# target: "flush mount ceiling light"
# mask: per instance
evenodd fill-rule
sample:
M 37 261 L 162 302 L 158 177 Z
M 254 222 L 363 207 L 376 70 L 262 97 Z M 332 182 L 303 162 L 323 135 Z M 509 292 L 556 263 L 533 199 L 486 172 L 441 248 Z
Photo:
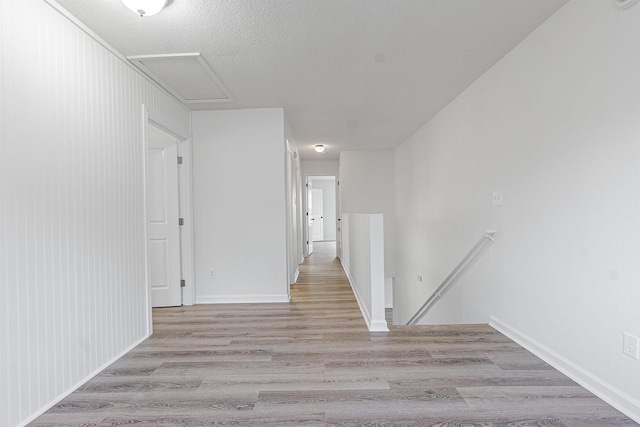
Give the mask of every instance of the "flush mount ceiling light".
M 121 0 L 124 5 L 132 11 L 138 15 L 142 17 L 155 15 L 161 11 L 167 4 L 168 0 Z
M 325 151 L 325 147 L 326 146 L 318 144 L 320 145 L 315 145 L 314 150 L 319 153 L 323 153 Z
M 638 0 L 614 0 L 614 3 L 618 8 L 623 9 L 627 9 L 632 7 L 638 3 Z

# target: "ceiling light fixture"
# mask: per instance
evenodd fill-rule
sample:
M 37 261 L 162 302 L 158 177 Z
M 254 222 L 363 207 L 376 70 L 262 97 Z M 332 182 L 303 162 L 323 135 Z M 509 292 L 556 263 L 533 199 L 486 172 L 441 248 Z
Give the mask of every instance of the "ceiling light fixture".
M 315 145 L 314 150 L 319 153 L 323 153 L 325 150 L 325 146 L 323 145 L 317 144 L 319 145 Z
M 150 16 L 154 15 L 160 12 L 167 4 L 167 0 L 121 0 L 124 5 L 132 11 L 141 17 Z

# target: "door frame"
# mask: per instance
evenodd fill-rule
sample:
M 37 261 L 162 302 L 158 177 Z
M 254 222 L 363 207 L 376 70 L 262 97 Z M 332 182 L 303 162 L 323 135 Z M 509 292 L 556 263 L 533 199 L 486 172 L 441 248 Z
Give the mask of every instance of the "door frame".
M 308 223 L 308 219 L 305 213 L 308 213 L 308 189 L 307 185 L 310 178 L 317 177 L 335 177 L 335 193 L 336 201 L 335 205 L 336 209 L 336 256 L 340 258 L 341 256 L 341 225 L 340 188 L 339 186 L 340 174 L 333 172 L 312 171 L 303 173 L 303 207 L 304 205 L 303 217 L 306 225 Z M 302 254 L 305 258 L 309 256 L 308 247 L 306 243 L 307 239 L 311 238 L 308 226 L 304 227 L 303 240 L 302 239 L 304 253 Z
M 309 205 L 310 201 L 312 203 L 313 198 L 310 196 L 312 188 L 312 184 L 310 176 L 306 176 L 305 179 L 305 211 L 306 213 L 305 218 L 306 230 L 305 234 L 306 238 L 306 257 L 310 256 L 313 252 L 313 248 L 312 227 L 311 218 L 312 214 Z
M 179 207 L 180 217 L 184 219 L 184 224 L 180 229 L 181 265 L 182 277 L 185 281 L 185 286 L 182 290 L 182 305 L 191 305 L 195 304 L 195 274 L 194 251 L 193 204 L 192 161 L 192 141 L 190 135 L 186 135 L 142 104 L 143 193 L 144 199 L 144 250 L 146 295 L 147 325 L 147 331 L 150 335 L 153 331 L 151 290 L 149 280 L 148 264 L 149 260 L 148 248 L 147 211 L 147 180 L 148 162 L 147 158 L 148 148 L 148 126 L 152 125 L 164 131 L 178 140 L 178 154 L 184 160 L 178 169 L 179 187 Z

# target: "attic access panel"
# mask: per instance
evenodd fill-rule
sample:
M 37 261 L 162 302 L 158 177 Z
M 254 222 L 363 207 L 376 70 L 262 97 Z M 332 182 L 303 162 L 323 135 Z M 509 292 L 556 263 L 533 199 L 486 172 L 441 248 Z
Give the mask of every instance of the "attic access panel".
M 234 100 L 227 89 L 209 65 L 199 53 L 155 55 L 130 56 L 126 58 L 156 82 L 186 104 L 233 102 Z

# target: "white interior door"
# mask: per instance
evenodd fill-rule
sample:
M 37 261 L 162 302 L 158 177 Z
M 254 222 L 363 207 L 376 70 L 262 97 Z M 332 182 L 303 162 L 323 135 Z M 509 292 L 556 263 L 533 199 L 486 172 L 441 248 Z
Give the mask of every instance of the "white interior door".
M 311 211 L 312 223 L 312 231 L 311 233 L 313 241 L 319 241 L 324 240 L 324 233 L 323 202 L 323 189 L 312 189 L 311 191 L 312 207 Z
M 307 202 L 307 227 L 306 233 L 307 251 L 307 255 L 311 255 L 313 252 L 313 240 L 312 236 L 313 230 L 312 207 L 313 206 L 312 193 L 312 183 L 311 179 L 307 178 L 307 192 L 306 196 Z
M 179 210 L 178 145 L 177 139 L 150 125 L 149 126 L 147 174 L 148 258 L 149 278 L 153 307 L 172 306 L 182 305 L 181 276 Z

